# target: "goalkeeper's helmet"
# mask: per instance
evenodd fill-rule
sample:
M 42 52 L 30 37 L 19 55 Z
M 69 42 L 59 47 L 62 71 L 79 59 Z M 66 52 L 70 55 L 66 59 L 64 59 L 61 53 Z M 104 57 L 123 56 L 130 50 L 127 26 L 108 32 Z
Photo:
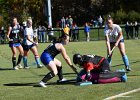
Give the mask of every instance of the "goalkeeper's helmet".
M 82 55 L 78 54 L 74 54 L 73 57 L 73 63 L 75 64 L 79 64 L 83 62 L 82 57 Z

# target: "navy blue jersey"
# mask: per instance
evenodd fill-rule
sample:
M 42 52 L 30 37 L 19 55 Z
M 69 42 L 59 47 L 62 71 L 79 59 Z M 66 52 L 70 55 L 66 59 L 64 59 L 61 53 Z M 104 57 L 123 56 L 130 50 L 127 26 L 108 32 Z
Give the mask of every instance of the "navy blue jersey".
M 55 46 L 55 43 L 51 44 L 44 50 L 44 52 L 48 52 L 53 58 L 60 53 L 60 50 L 59 52 Z
M 20 39 L 19 40 L 20 27 L 21 26 L 17 25 L 14 27 L 11 25 L 12 28 L 9 38 L 14 40 L 12 42 L 14 43 L 18 43 Z

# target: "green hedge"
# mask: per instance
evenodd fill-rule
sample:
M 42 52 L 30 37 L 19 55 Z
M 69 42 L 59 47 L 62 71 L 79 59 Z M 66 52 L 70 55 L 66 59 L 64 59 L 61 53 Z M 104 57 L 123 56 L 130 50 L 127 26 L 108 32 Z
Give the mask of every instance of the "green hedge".
M 132 10 L 133 11 L 131 11 L 127 13 L 125 12 L 121 9 L 116 12 L 114 14 L 113 12 L 108 14 L 109 16 L 110 14 L 113 18 L 115 22 L 115 23 L 122 24 L 126 23 L 127 21 L 136 22 L 134 21 L 140 22 L 140 13 L 137 12 Z M 107 16 L 107 15 L 106 14 L 106 16 Z

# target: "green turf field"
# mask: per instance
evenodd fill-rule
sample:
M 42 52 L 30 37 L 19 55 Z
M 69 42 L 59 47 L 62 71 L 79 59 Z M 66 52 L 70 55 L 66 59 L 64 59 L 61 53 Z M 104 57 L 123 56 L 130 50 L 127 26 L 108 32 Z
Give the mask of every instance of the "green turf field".
M 75 86 L 74 83 L 64 84 L 62 85 L 58 85 L 55 83 L 58 78 L 57 76 L 48 82 L 51 84 L 46 88 L 44 88 L 38 87 L 38 83 L 44 76 L 48 71 L 45 67 L 41 69 L 37 69 L 35 63 L 34 57 L 33 56 L 31 52 L 29 56 L 28 63 L 31 69 L 23 69 L 16 71 L 10 69 L 12 68 L 11 57 L 12 54 L 10 48 L 6 45 L 0 45 L 0 96 L 0 100 L 102 100 L 111 96 L 113 96 L 136 89 L 140 88 L 140 40 L 127 40 L 125 41 L 126 47 L 126 51 L 130 61 L 131 66 L 133 70 L 133 71 L 127 74 L 128 76 L 128 81 L 125 83 L 100 84 L 95 84 L 88 86 Z M 102 56 L 106 56 L 106 50 L 105 41 L 94 41 L 90 42 L 71 42 L 69 45 L 65 46 L 69 55 L 71 59 L 74 52 L 77 52 L 83 54 L 97 54 Z M 116 48 L 113 57 L 112 65 L 111 69 L 114 70 L 119 69 L 123 69 L 124 67 L 118 48 Z M 68 66 L 65 62 L 60 55 L 57 58 L 62 61 L 64 72 L 64 77 L 68 79 L 73 79 L 77 76 L 73 72 Z M 122 96 L 116 99 L 117 100 L 139 100 L 140 98 L 140 91 L 136 91 L 135 93 L 128 94 L 124 96 Z M 48 44 L 47 43 L 43 43 L 39 45 L 39 55 L 45 49 Z M 79 67 L 78 70 L 80 71 Z

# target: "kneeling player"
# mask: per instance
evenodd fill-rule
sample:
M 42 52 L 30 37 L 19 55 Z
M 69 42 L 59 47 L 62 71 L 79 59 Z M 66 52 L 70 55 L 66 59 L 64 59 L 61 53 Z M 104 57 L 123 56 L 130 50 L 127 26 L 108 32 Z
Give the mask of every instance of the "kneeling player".
M 85 81 L 86 80 L 90 81 L 94 83 L 108 83 L 119 82 L 123 81 L 123 82 L 127 80 L 127 77 L 124 71 L 118 72 L 111 72 L 108 60 L 103 57 L 95 55 L 86 55 L 74 54 L 73 59 L 74 64 L 78 64 L 79 66 L 83 68 L 83 70 L 80 70 L 82 71 L 78 74 L 77 78 L 77 82 Z

